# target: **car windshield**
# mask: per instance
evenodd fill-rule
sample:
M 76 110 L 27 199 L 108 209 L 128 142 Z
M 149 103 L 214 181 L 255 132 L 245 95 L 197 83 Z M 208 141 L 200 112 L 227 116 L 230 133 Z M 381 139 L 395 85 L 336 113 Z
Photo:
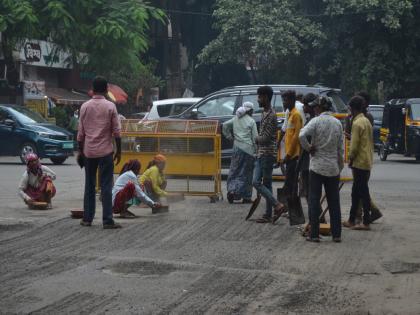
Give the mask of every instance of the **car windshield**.
M 411 118 L 414 120 L 420 120 L 420 104 L 412 104 L 411 107 Z
M 10 112 L 11 112 L 20 123 L 25 124 L 48 123 L 47 122 L 42 116 L 35 112 L 29 110 L 23 107 L 9 107 Z
M 378 121 L 382 121 L 383 113 L 383 109 L 381 108 L 369 108 L 369 111 L 372 115 L 374 119 L 374 120 Z
M 339 94 L 335 92 L 330 92 L 326 94 L 331 100 L 334 106 L 338 113 L 347 113 L 348 109 L 346 105 Z

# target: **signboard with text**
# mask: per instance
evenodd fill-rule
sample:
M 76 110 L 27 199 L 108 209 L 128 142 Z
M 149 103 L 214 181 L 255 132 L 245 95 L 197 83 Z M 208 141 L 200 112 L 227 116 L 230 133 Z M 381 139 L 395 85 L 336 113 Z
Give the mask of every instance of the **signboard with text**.
M 19 49 L 19 59 L 26 62 L 26 64 L 36 66 L 58 68 L 72 68 L 70 54 L 69 54 L 58 49 L 57 46 L 52 43 L 44 41 L 36 40 L 26 40 Z

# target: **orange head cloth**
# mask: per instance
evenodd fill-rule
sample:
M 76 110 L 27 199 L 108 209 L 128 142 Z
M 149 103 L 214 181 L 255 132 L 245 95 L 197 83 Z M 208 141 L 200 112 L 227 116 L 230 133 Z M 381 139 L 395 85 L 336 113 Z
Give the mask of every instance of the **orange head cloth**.
M 166 157 L 163 155 L 159 154 L 157 155 L 152 159 L 156 162 L 166 162 Z

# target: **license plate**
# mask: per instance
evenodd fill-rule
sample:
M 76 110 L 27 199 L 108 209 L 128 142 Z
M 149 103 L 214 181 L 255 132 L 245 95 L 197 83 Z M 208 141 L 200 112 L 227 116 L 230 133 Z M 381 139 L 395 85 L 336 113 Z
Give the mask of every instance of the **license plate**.
M 63 149 L 73 149 L 74 147 L 74 143 L 72 142 L 65 142 L 67 143 L 63 143 Z

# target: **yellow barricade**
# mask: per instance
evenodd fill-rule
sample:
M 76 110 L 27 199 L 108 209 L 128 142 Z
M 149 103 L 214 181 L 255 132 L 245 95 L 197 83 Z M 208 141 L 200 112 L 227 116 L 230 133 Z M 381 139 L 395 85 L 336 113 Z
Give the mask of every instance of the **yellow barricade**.
M 122 146 L 121 162 L 113 168 L 115 173 L 119 173 L 123 165 L 131 159 L 140 160 L 143 172 L 156 154 L 164 154 L 167 159 L 166 167 L 164 172 L 168 180 L 167 191 L 199 196 L 208 196 L 213 203 L 222 196 L 221 187 L 221 138 L 218 132 L 218 121 L 163 120 L 157 121 L 121 120 L 122 130 L 121 134 Z
M 48 118 L 48 100 L 45 98 L 41 99 L 29 99 L 25 101 L 25 106 L 29 109 L 40 114 L 41 115 L 45 118 Z

